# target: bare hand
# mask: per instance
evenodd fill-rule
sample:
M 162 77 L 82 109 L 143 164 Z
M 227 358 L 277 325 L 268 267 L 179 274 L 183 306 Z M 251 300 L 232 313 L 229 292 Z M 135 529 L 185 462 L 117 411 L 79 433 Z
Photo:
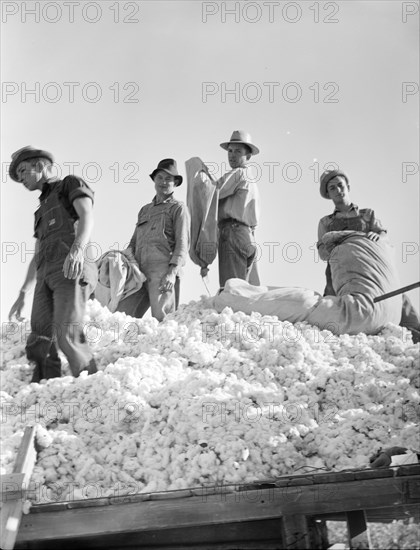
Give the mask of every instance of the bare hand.
M 200 270 L 200 274 L 202 278 L 205 278 L 207 275 L 209 271 L 208 267 L 206 266 L 207 267 L 202 267 Z
M 82 272 L 84 261 L 83 250 L 81 246 L 72 246 L 72 247 L 64 262 L 63 269 L 64 276 L 69 279 L 75 279 L 82 274 Z
M 168 292 L 172 290 L 174 286 L 176 277 L 175 274 L 171 273 L 167 273 L 162 277 L 160 286 L 159 287 L 160 292 L 165 293 L 163 292 Z
M 25 304 L 25 292 L 21 290 L 19 294 L 19 296 L 12 306 L 10 310 L 8 318 L 11 322 L 14 314 L 17 320 L 17 321 L 21 322 L 25 319 L 21 316 L 21 312 Z

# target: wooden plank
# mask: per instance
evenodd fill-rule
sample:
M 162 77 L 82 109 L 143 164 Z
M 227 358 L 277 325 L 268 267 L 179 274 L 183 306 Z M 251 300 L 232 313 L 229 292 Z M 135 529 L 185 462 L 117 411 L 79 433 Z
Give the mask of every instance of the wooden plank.
M 414 464 L 412 465 L 402 465 L 397 468 L 396 467 L 395 475 L 398 476 L 407 476 L 416 475 L 419 469 L 420 465 L 418 464 Z
M 369 523 L 389 523 L 395 520 L 405 520 L 411 518 L 416 522 L 420 523 L 420 505 L 415 505 L 405 504 L 407 505 L 402 505 L 378 508 L 365 510 L 366 518 Z M 337 521 L 346 522 L 346 512 L 340 512 L 338 513 L 330 513 L 319 516 L 315 516 L 316 519 L 323 519 L 327 521 Z
M 83 508 L 76 507 L 70 510 L 54 509 L 53 505 L 48 505 L 49 513 L 34 513 L 24 516 L 19 534 L 19 541 L 42 539 L 64 539 L 74 537 L 76 532 L 79 536 L 86 536 L 100 534 L 195 526 L 279 518 L 285 515 L 315 515 L 332 514 L 354 510 L 401 506 L 407 504 L 408 481 L 419 481 L 420 475 L 411 477 L 369 479 L 362 482 L 347 482 L 319 485 L 305 485 L 300 487 L 270 488 L 266 490 L 204 495 L 180 499 L 154 500 L 118 505 Z M 42 511 L 42 504 L 37 511 Z M 416 502 L 420 502 L 419 495 Z
M 198 550 L 210 549 L 215 550 L 236 550 L 240 549 L 261 550 L 277 550 L 283 547 L 280 521 L 276 519 L 253 522 L 241 522 L 218 525 L 196 526 L 185 528 L 159 529 L 151 531 L 147 531 L 106 535 L 98 535 L 94 537 L 86 537 L 75 540 L 65 540 L 58 543 L 54 540 L 33 541 L 25 543 L 16 542 L 15 550 L 57 550 L 73 550 L 77 547 L 85 549 L 94 549 L 98 550 L 103 548 L 119 550 L 126 548 L 146 549 L 159 548 L 185 550 L 185 549 Z
M 23 497 L 23 483 L 25 475 L 24 473 L 13 473 L 2 475 L 0 480 L 1 494 L 1 498 L 2 502 L 13 500 Z
M 350 550 L 369 550 L 371 547 L 365 512 L 362 510 L 356 510 L 354 511 L 350 511 L 346 513 L 347 519 L 347 525 L 349 545 Z
M 1 512 L 1 522 L 0 545 L 3 550 L 13 550 L 22 516 L 23 504 L 23 499 L 20 498 L 12 500 L 8 500 L 2 505 Z M 36 426 L 25 427 L 24 434 L 22 440 L 16 459 L 13 471 L 14 474 L 23 473 L 24 475 L 22 482 L 23 486 L 27 487 L 29 483 L 36 460 L 35 440 Z
M 355 479 L 358 480 L 371 479 L 375 478 L 376 479 L 380 477 L 394 477 L 396 472 L 392 469 L 368 469 L 366 470 L 362 470 L 355 473 Z
M 284 544 L 283 548 L 290 550 L 306 550 L 315 548 L 315 545 L 313 544 L 308 523 L 308 518 L 304 515 L 287 515 L 282 517 L 282 531 Z

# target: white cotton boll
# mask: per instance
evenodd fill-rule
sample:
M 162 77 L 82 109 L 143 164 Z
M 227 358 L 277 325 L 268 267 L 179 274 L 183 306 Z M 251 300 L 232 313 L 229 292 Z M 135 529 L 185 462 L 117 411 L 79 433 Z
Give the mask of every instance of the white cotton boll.
M 57 476 L 57 483 L 79 481 L 110 495 L 117 483 L 136 484 L 139 491 L 174 489 L 219 481 L 237 483 L 292 473 L 301 466 L 337 468 L 366 466 L 371 453 L 381 446 L 392 444 L 418 449 L 418 435 L 414 421 L 419 401 L 416 371 L 420 347 L 401 339 L 401 330 L 392 327 L 375 337 L 322 334 L 308 325 L 279 323 L 275 317 L 234 313 L 226 308 L 220 315 L 207 307 L 205 300 L 184 305 L 161 324 L 152 319 L 134 319 L 121 313 L 112 314 L 96 302 L 88 304 L 87 322 L 101 324 L 102 336 L 94 345 L 96 358 L 102 370 L 93 377 L 85 376 L 75 379 L 70 376 L 50 380 L 42 384 L 27 384 L 33 370 L 27 365 L 13 365 L 1 374 L 7 407 L 18 404 L 17 414 L 9 414 L 3 427 L 5 442 L 1 459 L 2 471 L 11 471 L 27 420 L 37 417 L 50 428 L 46 432 L 52 439 L 49 448 L 40 452 L 34 474 L 42 489 Z M 204 337 L 206 324 L 217 327 Z M 57 501 L 67 496 L 49 491 Z M 88 495 L 80 489 L 80 498 L 95 497 L 93 493 Z M 251 332 L 254 326 L 265 326 L 263 330 Z M 17 349 L 11 346 L 6 350 L 14 354 Z
M 29 500 L 25 500 L 23 503 L 22 509 L 22 513 L 25 514 L 25 515 L 30 513 L 31 506 L 32 506 L 30 501 Z
M 8 351 L 3 354 L 3 358 L 4 362 L 8 362 L 13 360 L 15 356 L 15 353 L 12 351 Z
M 58 478 L 58 473 L 56 469 L 56 467 L 50 467 L 46 464 L 43 464 L 45 481 L 48 483 L 56 482 Z
M 53 440 L 53 439 L 49 432 L 44 428 L 42 426 L 38 425 L 36 433 L 36 444 L 42 449 L 46 448 L 50 446 Z

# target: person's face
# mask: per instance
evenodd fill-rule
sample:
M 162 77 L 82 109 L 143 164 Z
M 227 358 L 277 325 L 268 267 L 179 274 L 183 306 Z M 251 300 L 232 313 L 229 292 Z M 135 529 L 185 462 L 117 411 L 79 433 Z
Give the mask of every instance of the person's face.
M 23 184 L 25 188 L 31 191 L 38 189 L 41 189 L 43 184 L 45 180 L 44 178 L 43 167 L 42 163 L 35 161 L 29 160 L 21 162 L 18 166 L 16 170 L 19 182 Z
M 349 187 L 345 178 L 341 176 L 337 176 L 328 181 L 327 187 L 328 197 L 335 202 L 345 202 L 349 200 Z
M 251 155 L 247 149 L 244 145 L 240 144 L 231 143 L 228 147 L 228 160 L 229 164 L 232 169 L 245 166 Z
M 155 176 L 154 180 L 156 193 L 159 198 L 166 198 L 174 192 L 175 184 L 175 177 L 169 174 L 164 171 L 159 171 Z

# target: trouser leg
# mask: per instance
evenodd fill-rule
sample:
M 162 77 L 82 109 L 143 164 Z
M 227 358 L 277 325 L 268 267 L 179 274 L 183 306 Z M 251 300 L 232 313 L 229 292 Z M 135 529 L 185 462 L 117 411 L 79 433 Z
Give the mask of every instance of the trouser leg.
M 326 277 L 326 285 L 324 291 L 324 296 L 335 296 L 336 294 L 332 284 L 332 276 L 330 263 L 328 261 L 325 273 Z
M 246 279 L 249 283 L 253 285 L 258 286 L 260 285 L 260 280 L 257 261 L 257 250 L 255 247 L 255 253 L 251 254 L 252 255 L 248 257 L 248 266 L 247 279 Z M 254 237 L 254 233 L 252 232 L 253 237 Z
M 37 382 L 47 377 L 47 357 L 49 353 L 53 339 L 54 330 L 53 321 L 53 301 L 52 292 L 45 280 L 38 279 L 35 288 L 31 316 L 31 333 L 28 338 L 25 349 L 28 360 L 35 364 L 33 375 L 31 382 Z
M 157 263 L 148 266 L 144 266 L 144 272 L 147 277 L 147 284 L 152 316 L 156 318 L 158 321 L 162 321 L 166 315 L 175 311 L 176 303 L 176 290 L 175 292 L 176 282 L 171 291 L 165 292 L 162 293 L 159 289 L 162 277 L 168 272 L 168 263 Z
M 402 311 L 400 326 L 407 328 L 412 334 L 413 342 L 417 344 L 420 340 L 420 317 L 418 313 L 414 307 L 409 297 L 405 294 L 403 294 L 402 297 L 403 298 Z
M 179 305 L 180 297 L 180 278 L 178 277 L 176 277 L 175 284 L 175 309 L 177 310 Z
M 222 288 L 228 279 L 233 278 L 238 278 L 248 281 L 252 272 L 253 284 L 259 284 L 259 277 L 256 267 L 253 269 L 256 253 L 256 245 L 252 241 L 252 230 L 243 224 L 225 224 L 220 228 L 218 249 L 219 259 L 219 283 Z
M 57 348 L 55 342 L 53 341 L 50 348 L 46 361 L 45 378 L 48 379 L 57 377 L 61 377 L 61 361 L 59 357 Z
M 120 301 L 116 310 L 117 311 L 126 313 L 126 314 L 136 318 L 142 318 L 150 306 L 150 302 L 148 292 L 147 283 L 145 282 L 139 290 L 125 298 Z
M 88 285 L 81 285 L 79 279 L 74 280 L 65 278 L 61 272 L 52 274 L 49 278 L 51 280 L 50 285 L 53 290 L 54 312 L 54 321 L 57 337 L 58 345 L 67 358 L 73 376 L 77 377 L 82 370 L 87 370 L 90 374 L 97 371 L 92 352 L 89 348 L 83 329 L 85 328 L 83 324 L 86 302 L 91 291 Z

